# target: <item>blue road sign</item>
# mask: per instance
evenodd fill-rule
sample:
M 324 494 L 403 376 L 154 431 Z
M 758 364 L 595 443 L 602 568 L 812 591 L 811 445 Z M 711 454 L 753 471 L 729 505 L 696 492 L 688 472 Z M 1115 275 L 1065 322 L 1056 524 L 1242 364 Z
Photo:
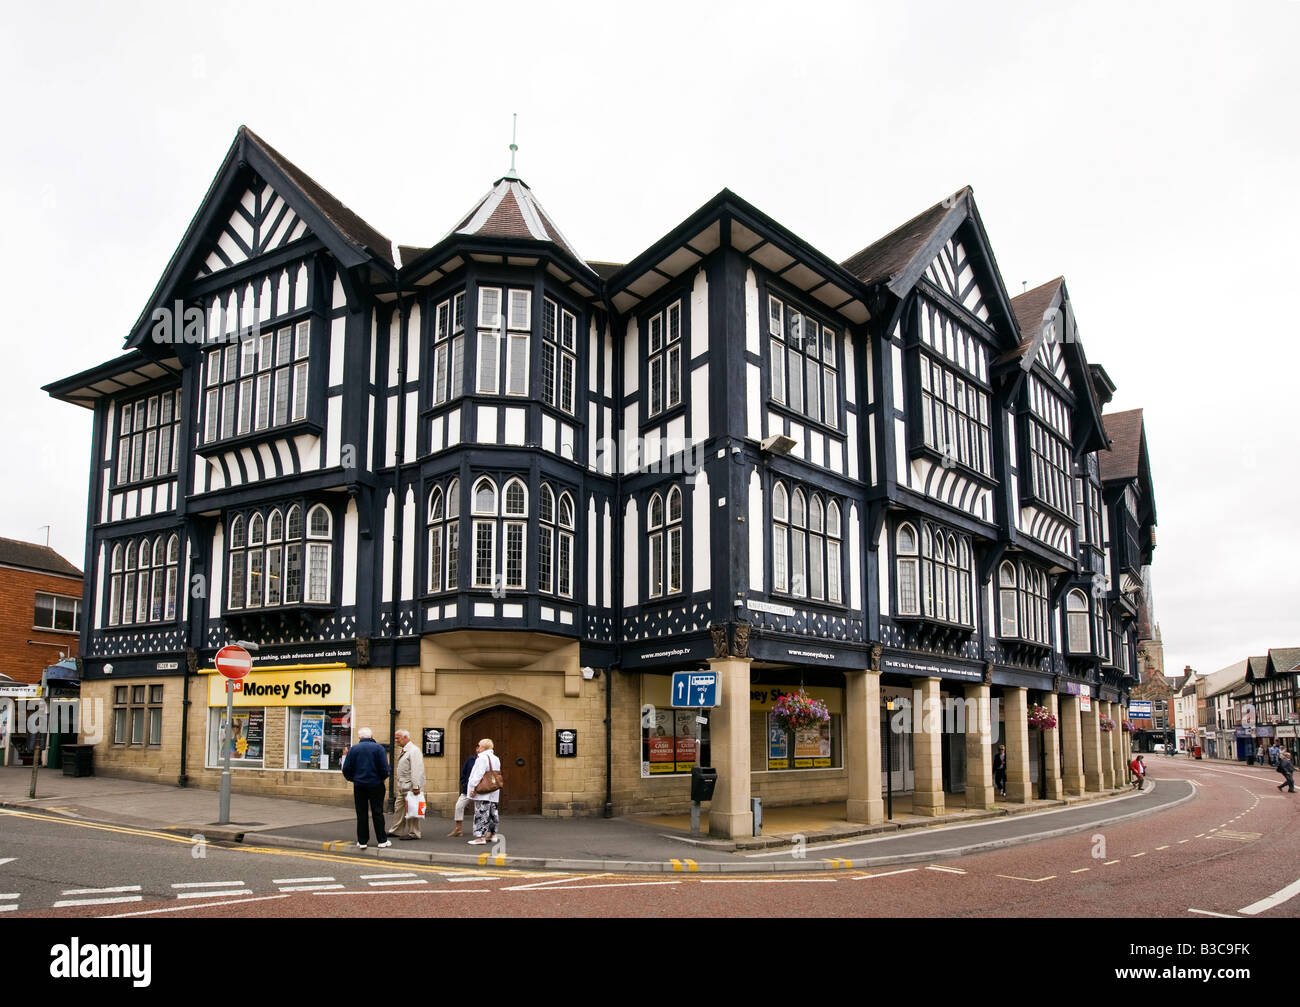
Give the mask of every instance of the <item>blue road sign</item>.
M 1129 716 L 1135 719 L 1152 719 L 1153 714 L 1152 705 L 1152 701 L 1148 701 L 1130 700 L 1128 708 Z
M 675 672 L 672 677 L 672 707 L 677 708 L 711 708 L 718 705 L 718 690 L 717 675 L 712 672 Z

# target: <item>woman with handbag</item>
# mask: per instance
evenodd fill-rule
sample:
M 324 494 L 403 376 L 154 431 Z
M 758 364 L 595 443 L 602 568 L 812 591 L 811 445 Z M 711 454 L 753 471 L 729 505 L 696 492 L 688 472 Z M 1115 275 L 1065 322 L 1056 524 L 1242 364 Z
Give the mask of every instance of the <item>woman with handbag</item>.
M 477 758 L 468 782 L 467 796 L 474 801 L 473 830 L 475 838 L 468 841 L 468 845 L 483 845 L 495 839 L 498 833 L 500 792 L 504 782 L 501 772 L 501 762 L 493 750 L 493 740 L 483 738 L 476 747 Z

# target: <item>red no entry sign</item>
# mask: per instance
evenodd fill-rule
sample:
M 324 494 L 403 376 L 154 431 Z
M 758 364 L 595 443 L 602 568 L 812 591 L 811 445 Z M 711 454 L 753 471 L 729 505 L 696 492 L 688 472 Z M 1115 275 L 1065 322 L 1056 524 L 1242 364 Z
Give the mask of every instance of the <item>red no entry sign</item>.
M 215 665 L 219 673 L 232 680 L 241 680 L 251 671 L 252 659 L 248 651 L 238 645 L 228 645 L 221 648 L 217 653 L 215 659 Z

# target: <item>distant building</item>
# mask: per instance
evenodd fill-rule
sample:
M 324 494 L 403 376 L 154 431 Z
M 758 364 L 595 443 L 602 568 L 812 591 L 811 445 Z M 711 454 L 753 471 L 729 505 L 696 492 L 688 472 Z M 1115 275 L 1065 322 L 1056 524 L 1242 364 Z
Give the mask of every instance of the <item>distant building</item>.
M 14 539 L 0 538 L 0 673 L 20 683 L 39 683 L 44 669 L 63 658 L 77 656 L 81 628 L 82 571 L 50 547 Z

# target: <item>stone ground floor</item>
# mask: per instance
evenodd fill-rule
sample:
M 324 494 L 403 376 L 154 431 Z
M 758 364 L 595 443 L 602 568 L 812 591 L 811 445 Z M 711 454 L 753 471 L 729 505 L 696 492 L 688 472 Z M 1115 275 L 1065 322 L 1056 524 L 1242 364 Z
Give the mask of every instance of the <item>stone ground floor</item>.
M 719 706 L 705 712 L 672 708 L 669 670 L 592 669 L 580 665 L 578 643 L 542 634 L 461 632 L 423 638 L 418 665 L 387 669 L 280 657 L 273 664 L 256 664 L 226 716 L 225 680 L 211 671 L 87 679 L 82 686 L 82 741 L 93 744 L 96 774 L 217 788 L 226 751 L 230 751 L 234 792 L 285 796 L 350 806 L 351 790 L 337 769 L 363 726 L 386 744 L 395 725 L 423 745 L 429 802 L 444 815 L 457 801 L 461 763 L 481 738 L 492 738 L 505 770 L 504 812 L 555 817 L 682 813 L 690 808 L 690 770 L 698 760 L 717 769 L 718 783 L 708 810 L 711 833 L 727 839 L 753 835 L 753 797 L 766 809 L 840 803 L 847 822 L 873 824 L 884 820 L 891 795 L 905 801 L 910 815 L 935 817 L 955 808 L 982 809 L 1006 801 L 1023 804 L 1112 789 L 1127 779 L 1127 735 L 1103 727 L 1124 718 L 1118 704 L 1086 696 L 932 677 L 913 678 L 863 669 L 798 669 L 731 657 L 706 662 L 720 683 Z M 772 713 L 778 697 L 800 689 L 825 703 L 830 720 L 815 730 L 786 731 Z M 1027 712 L 1037 702 L 1058 718 L 1056 730 L 1030 731 Z M 1007 746 L 1006 796 L 995 790 L 993 767 L 999 744 Z

